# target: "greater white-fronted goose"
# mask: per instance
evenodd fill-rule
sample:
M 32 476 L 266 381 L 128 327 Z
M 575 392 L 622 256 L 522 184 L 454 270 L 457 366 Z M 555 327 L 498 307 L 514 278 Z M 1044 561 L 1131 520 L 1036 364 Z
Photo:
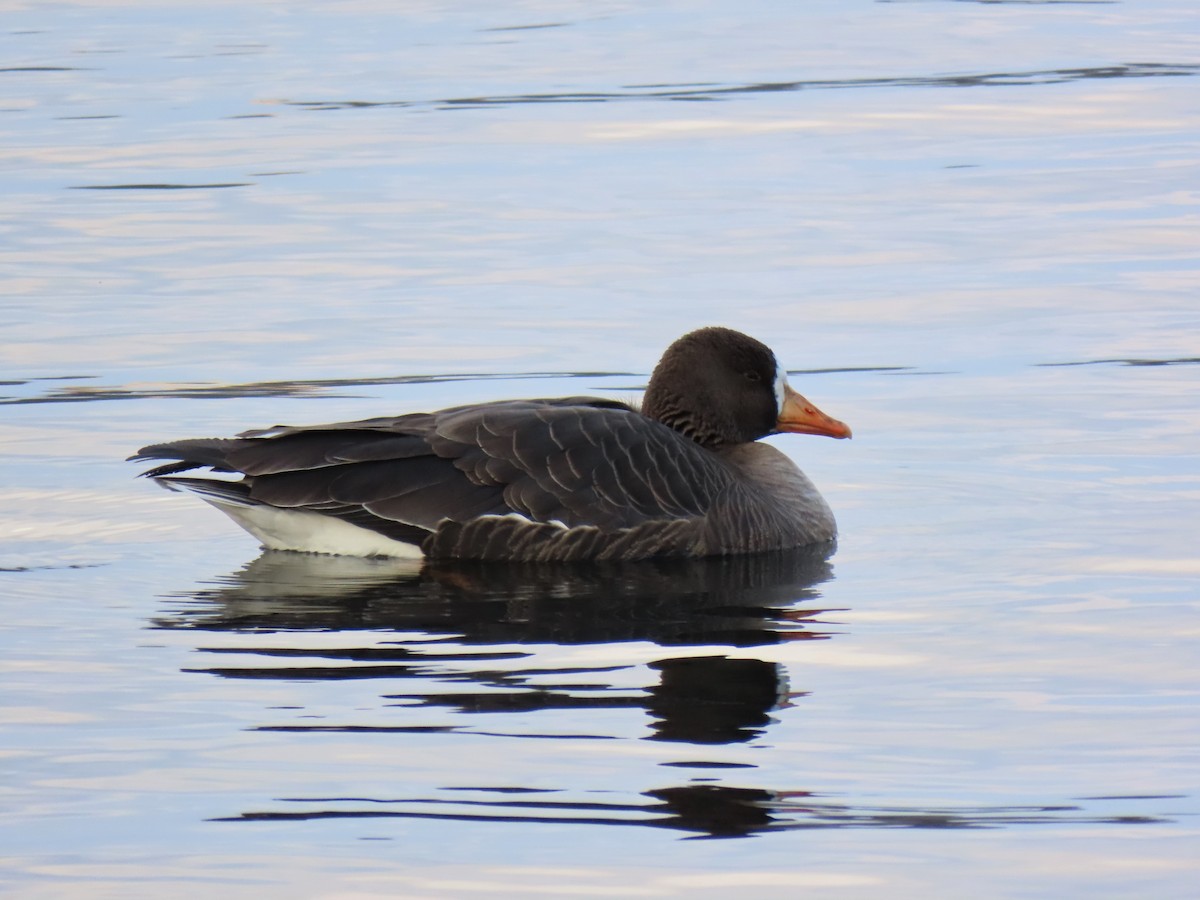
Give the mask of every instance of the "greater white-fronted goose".
M 130 460 L 174 460 L 144 473 L 167 488 L 191 490 L 218 508 L 271 549 L 362 556 L 413 556 L 510 561 L 605 560 L 727 555 L 776 550 L 829 541 L 837 534 L 833 514 L 810 480 L 781 452 L 757 439 L 780 431 L 850 438 L 850 428 L 820 411 L 788 386 L 786 374 L 768 346 L 735 330 L 712 327 L 691 332 L 671 344 L 654 370 L 640 410 L 616 401 L 587 397 L 490 402 L 422 413 L 316 426 L 277 426 L 227 439 L 188 439 L 144 447 Z M 243 475 L 240 480 L 172 476 L 198 467 Z

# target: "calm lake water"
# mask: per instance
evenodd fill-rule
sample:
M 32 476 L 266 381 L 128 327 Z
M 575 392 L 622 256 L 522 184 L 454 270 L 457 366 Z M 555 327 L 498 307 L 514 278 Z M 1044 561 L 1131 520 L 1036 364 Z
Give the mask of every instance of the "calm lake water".
M 0 66 L 0 786 L 0 888 L 18 898 L 503 897 L 1195 897 L 1200 883 L 1200 214 L 1200 10 L 1192 0 L 924 2 L 287 2 L 15 2 L 3 14 Z M 732 325 L 770 342 L 803 393 L 855 429 L 854 442 L 773 438 L 820 486 L 842 525 L 837 553 L 600 568 L 436 566 L 270 554 L 204 504 L 136 480 L 126 455 L 153 440 L 415 411 L 480 399 L 586 393 L 633 399 L 668 341 L 706 323 Z

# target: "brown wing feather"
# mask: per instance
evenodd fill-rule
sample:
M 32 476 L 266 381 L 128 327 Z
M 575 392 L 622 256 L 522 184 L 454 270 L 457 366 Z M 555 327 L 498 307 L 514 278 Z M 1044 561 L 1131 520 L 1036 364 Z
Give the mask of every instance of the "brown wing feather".
M 606 531 L 632 527 L 650 520 L 702 517 L 734 479 L 724 461 L 677 433 L 630 410 L 545 404 L 532 408 L 516 404 L 494 404 L 441 417 L 429 441 L 439 456 L 450 458 L 476 482 L 505 484 L 505 498 L 513 509 L 538 521 L 558 521 L 568 526 L 594 525 Z
M 689 553 L 704 532 L 704 517 L 736 481 L 724 461 L 681 435 L 622 404 L 589 398 L 514 401 L 453 408 L 439 412 L 308 427 L 281 427 L 251 432 L 229 441 L 184 441 L 144 448 L 136 458 L 181 460 L 168 468 L 205 466 L 244 473 L 252 501 L 281 507 L 313 510 L 412 541 L 423 532 L 437 533 L 425 543 L 429 556 L 533 559 L 622 558 Z

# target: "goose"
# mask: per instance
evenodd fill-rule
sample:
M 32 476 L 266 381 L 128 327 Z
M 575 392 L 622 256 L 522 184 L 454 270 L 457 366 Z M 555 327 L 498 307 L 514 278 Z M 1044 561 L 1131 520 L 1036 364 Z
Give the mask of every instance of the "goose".
M 852 431 L 792 389 L 772 350 L 758 340 L 726 327 L 707 327 L 687 333 L 669 346 L 653 371 L 640 408 L 619 401 L 581 396 L 489 402 L 397 416 L 310 426 L 275 426 L 225 438 L 186 439 L 145 446 L 130 461 L 170 461 L 142 473 L 167 489 L 190 491 L 222 511 L 269 549 L 342 555 L 535 562 L 721 556 L 781 550 L 832 541 L 836 535 L 835 516 L 814 485 L 784 453 L 758 439 L 781 432 L 849 438 Z M 241 478 L 180 476 L 197 468 Z

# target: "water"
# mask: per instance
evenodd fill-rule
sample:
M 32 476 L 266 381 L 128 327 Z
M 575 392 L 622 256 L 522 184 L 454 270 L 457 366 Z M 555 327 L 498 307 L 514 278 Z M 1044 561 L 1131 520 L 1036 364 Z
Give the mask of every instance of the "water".
M 0 548 L 3 802 L 0 878 L 12 896 L 592 896 L 1189 897 L 1197 884 L 1197 514 L 1197 83 L 1200 28 L 1190 2 L 1134 3 L 507 4 L 18 4 L 5 13 L 1 86 Z M 819 484 L 842 524 L 837 554 L 576 571 L 437 567 L 266 555 L 215 511 L 135 480 L 123 457 L 150 440 L 426 409 L 479 399 L 582 393 L 633 398 L 666 342 L 702 323 L 733 325 L 771 342 L 800 390 L 855 429 L 855 442 L 774 438 Z

